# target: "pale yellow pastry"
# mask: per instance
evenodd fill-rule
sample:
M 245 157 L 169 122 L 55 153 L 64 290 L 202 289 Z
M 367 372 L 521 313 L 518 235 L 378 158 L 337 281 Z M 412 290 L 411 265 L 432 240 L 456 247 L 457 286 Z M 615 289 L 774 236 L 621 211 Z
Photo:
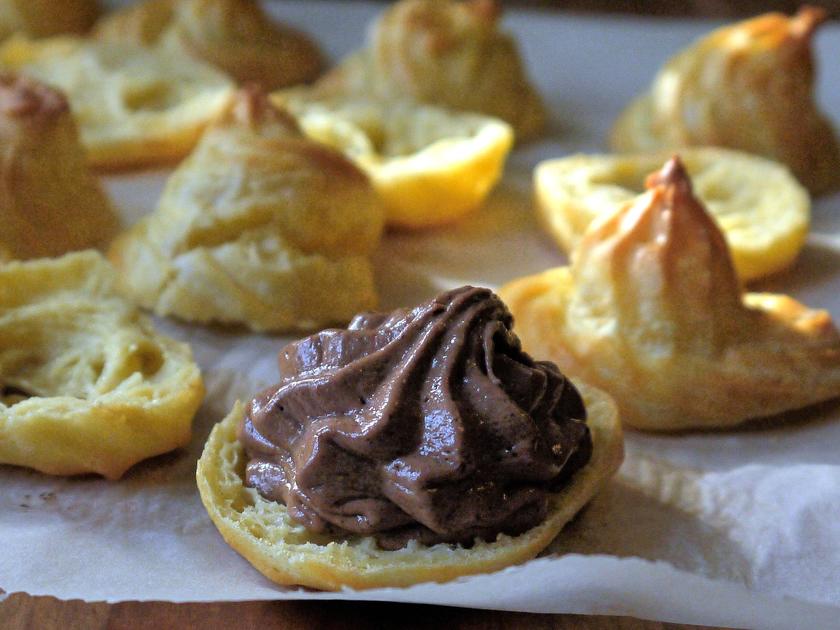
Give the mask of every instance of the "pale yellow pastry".
M 409 228 L 424 228 L 448 223 L 479 207 L 501 176 L 505 160 L 513 142 L 513 133 L 509 125 L 500 120 L 476 114 L 458 112 L 405 100 L 385 101 L 362 97 L 312 98 L 305 90 L 276 94 L 274 98 L 294 114 L 307 135 L 342 151 L 367 173 L 385 205 L 387 222 L 391 225 Z
M 462 576 L 493 571 L 531 559 L 548 545 L 619 467 L 623 457 L 623 443 L 619 419 L 613 401 L 600 390 L 575 382 L 585 401 L 593 445 L 592 458 L 562 489 L 551 497 L 548 517 L 539 525 L 518 536 L 499 535 L 492 543 L 478 540 L 468 548 L 459 545 L 441 544 L 426 546 L 415 541 L 398 550 L 382 550 L 372 536 L 357 536 L 335 541 L 325 534 L 313 534 L 291 519 L 284 504 L 265 499 L 254 489 L 244 485 L 245 454 L 237 438 L 237 430 L 244 414 L 244 406 L 238 403 L 227 417 L 213 429 L 198 464 L 197 480 L 202 502 L 225 540 L 268 578 L 280 584 L 296 584 L 327 590 L 338 590 L 345 586 L 358 589 L 409 585 L 425 581 L 445 582 Z
M 55 475 L 96 473 L 115 480 L 138 461 L 187 445 L 190 438 L 192 419 L 203 398 L 203 383 L 188 346 L 155 333 L 149 320 L 115 291 L 115 272 L 98 253 L 87 251 L 58 258 L 0 264 L 0 463 L 24 466 Z
M 0 67 L 23 73 L 60 89 L 66 94 L 90 163 L 96 167 L 113 168 L 155 164 L 179 158 L 189 152 L 203 129 L 223 108 L 231 93 L 231 81 L 224 75 L 210 66 L 188 58 L 146 49 L 132 44 L 68 38 L 54 38 L 35 41 L 14 37 L 0 47 Z
M 90 173 L 66 99 L 60 92 L 29 78 L 0 72 L 0 213 L 0 250 L 5 250 L 7 258 L 31 258 L 53 256 L 106 243 L 118 229 L 118 220 L 97 179 Z
M 46 37 L 65 33 L 82 34 L 88 30 L 97 18 L 100 12 L 99 3 L 95 0 L 0 0 L 0 40 L 17 32 L 33 37 Z
M 351 94 L 390 99 L 405 98 L 465 111 L 478 112 L 505 120 L 514 128 L 518 139 L 531 139 L 541 134 L 545 120 L 545 111 L 540 97 L 528 79 L 514 39 L 499 29 L 500 5 L 492 0 L 401 0 L 385 10 L 372 25 L 366 46 L 345 59 L 315 85 L 319 94 Z
M 805 6 L 793 17 L 771 13 L 716 30 L 672 58 L 658 73 L 650 90 L 637 99 L 621 114 L 609 140 L 614 151 L 628 152 L 701 145 L 725 146 L 764 156 L 787 165 L 798 179 L 815 195 L 840 187 L 840 145 L 830 123 L 817 107 L 813 94 L 814 66 L 811 50 L 813 32 L 826 18 L 825 10 Z
M 255 330 L 306 329 L 347 320 L 357 311 L 373 307 L 377 299 L 368 256 L 378 243 L 384 220 L 381 204 L 367 177 L 338 151 L 304 137 L 291 116 L 273 107 L 261 91 L 250 89 L 238 92 L 217 121 L 207 130 L 196 149 L 171 177 L 155 212 L 116 240 L 109 255 L 120 270 L 124 286 L 139 303 L 161 315 L 173 315 L 189 321 L 241 323 Z
M 714 219 L 728 243 L 736 270 L 742 280 L 751 280 L 782 270 L 792 263 L 805 243 L 810 219 L 810 200 L 808 194 L 784 166 L 753 155 L 719 148 L 684 148 L 679 154 L 692 180 L 696 195 Z M 534 184 L 539 213 L 543 224 L 568 254 L 573 250 L 592 221 L 598 217 L 612 212 L 642 192 L 646 175 L 661 166 L 669 156 L 666 152 L 642 154 L 578 155 L 542 162 L 534 172 Z
M 188 55 L 218 67 L 240 83 L 256 82 L 268 90 L 310 81 L 316 78 L 322 67 L 322 57 L 315 43 L 305 35 L 287 26 L 273 22 L 264 13 L 256 0 L 144 0 L 106 16 L 97 23 L 94 34 L 100 39 L 119 42 L 127 41 L 147 46 L 157 46 L 174 57 Z
M 840 335 L 825 310 L 811 310 L 787 296 L 742 291 L 722 234 L 691 191 L 690 180 L 678 160 L 673 160 L 648 180 L 648 192 L 591 224 L 575 252 L 570 265 L 511 282 L 499 293 L 509 306 L 525 350 L 556 362 L 564 372 L 603 388 L 615 398 L 623 421 L 634 427 L 653 430 L 729 427 L 753 418 L 777 414 L 840 396 Z

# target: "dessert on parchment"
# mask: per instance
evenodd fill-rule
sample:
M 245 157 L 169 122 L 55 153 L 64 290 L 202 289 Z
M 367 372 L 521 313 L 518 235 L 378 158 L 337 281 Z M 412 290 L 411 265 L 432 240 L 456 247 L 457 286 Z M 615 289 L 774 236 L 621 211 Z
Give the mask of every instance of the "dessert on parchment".
M 189 56 L 218 67 L 239 83 L 256 83 L 267 89 L 276 89 L 314 80 L 322 69 L 323 59 L 317 45 L 303 33 L 272 20 L 265 14 L 256 0 L 144 0 L 106 15 L 96 24 L 95 37 L 107 41 L 130 42 L 145 46 L 155 46 L 173 57 Z
M 178 159 L 188 153 L 205 127 L 224 107 L 232 90 L 230 79 L 215 68 L 187 57 L 172 55 L 123 42 L 102 42 L 79 38 L 61 37 L 38 40 L 13 37 L 0 46 L 0 70 L 10 70 L 44 82 L 62 91 L 66 95 L 90 164 L 100 168 L 119 168 L 154 165 Z
M 186 445 L 190 441 L 192 420 L 204 396 L 203 382 L 188 346 L 156 333 L 148 319 L 115 290 L 116 273 L 97 252 L 87 251 L 56 258 L 0 264 L 0 463 L 24 466 L 55 475 L 94 473 L 116 480 L 136 462 Z
M 791 265 L 806 241 L 810 219 L 810 199 L 807 192 L 783 165 L 753 155 L 726 149 L 704 147 L 681 149 L 680 157 L 690 177 L 696 195 L 720 228 L 728 244 L 738 276 L 745 281 L 756 279 L 779 271 Z M 577 155 L 541 162 L 534 171 L 534 186 L 541 222 L 568 255 L 572 252 L 593 220 L 614 211 L 644 191 L 644 178 L 664 163 L 671 154 L 656 152 L 643 154 Z
M 60 255 L 67 252 L 106 244 L 118 229 L 119 222 L 109 200 L 97 179 L 90 172 L 67 101 L 60 92 L 38 81 L 16 74 L 0 72 L 0 199 L 0 257 L 25 259 Z
M 17 32 L 34 38 L 47 37 L 62 34 L 83 34 L 91 27 L 100 13 L 99 3 L 95 0 L 0 0 L 0 40 Z
M 840 188 L 840 143 L 830 122 L 817 106 L 814 93 L 814 65 L 811 43 L 814 32 L 827 16 L 824 10 L 806 5 L 793 17 L 771 13 L 721 28 L 701 39 L 671 59 L 658 73 L 649 91 L 630 103 L 616 123 L 610 139 L 612 150 L 623 152 L 647 151 L 692 146 L 717 145 L 761 155 L 785 164 L 813 195 Z
M 315 94 L 368 96 L 386 100 L 404 98 L 454 109 L 485 114 L 508 122 L 514 129 L 518 140 L 533 139 L 541 134 L 545 121 L 545 111 L 540 96 L 530 82 L 514 39 L 499 28 L 501 5 L 493 0 L 402 0 L 386 8 L 371 26 L 365 47 L 349 56 L 315 84 Z
M 502 176 L 505 160 L 513 144 L 513 132 L 509 125 L 501 120 L 478 114 L 456 111 L 406 100 L 382 100 L 361 96 L 336 96 L 321 99 L 305 89 L 273 94 L 273 99 L 287 108 L 296 118 L 308 136 L 339 149 L 367 173 L 383 201 L 387 224 L 403 228 L 426 228 L 451 223 L 479 207 Z
M 631 426 L 654 431 L 729 427 L 757 417 L 770 416 L 840 396 L 840 336 L 826 310 L 811 310 L 788 296 L 743 292 L 723 235 L 692 191 L 690 179 L 677 157 L 647 179 L 648 192 L 624 204 L 621 208 L 592 222 L 572 256 L 572 264 L 511 282 L 500 291 L 516 319 L 516 328 L 525 349 L 556 362 L 562 370 L 608 391 L 617 402 L 622 421 Z
M 203 503 L 225 540 L 265 575 L 279 584 L 298 584 L 324 589 L 404 586 L 423 581 L 446 581 L 464 575 L 491 571 L 532 558 L 544 549 L 618 468 L 623 452 L 620 424 L 612 400 L 598 389 L 566 379 L 552 363 L 534 361 L 521 350 L 505 305 L 487 289 L 461 287 L 411 309 L 357 315 L 347 329 L 326 330 L 286 346 L 279 355 L 280 382 L 245 405 L 239 403 L 212 431 L 198 465 L 197 479 Z
M 378 244 L 384 221 L 381 203 L 366 175 L 340 152 L 304 136 L 292 116 L 272 105 L 262 91 L 253 87 L 237 91 L 219 118 L 206 131 L 195 150 L 170 177 L 156 210 L 115 240 L 109 256 L 120 271 L 123 288 L 140 304 L 159 315 L 206 323 L 242 324 L 256 331 L 313 329 L 332 323 L 346 322 L 358 311 L 376 306 L 377 298 L 369 256 Z

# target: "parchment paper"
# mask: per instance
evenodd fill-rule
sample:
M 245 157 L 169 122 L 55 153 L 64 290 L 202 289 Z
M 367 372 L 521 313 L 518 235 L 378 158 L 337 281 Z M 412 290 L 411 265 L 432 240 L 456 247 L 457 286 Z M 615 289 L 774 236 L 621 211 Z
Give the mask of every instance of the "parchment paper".
M 223 542 L 201 507 L 194 481 L 195 462 L 211 426 L 225 415 L 236 398 L 245 398 L 276 378 L 275 353 L 290 337 L 256 335 L 158 321 L 162 330 L 191 343 L 208 385 L 208 396 L 195 422 L 195 438 L 188 449 L 140 464 L 116 484 L 93 478 L 53 478 L 22 469 L 0 466 L 0 588 L 6 591 L 105 601 L 136 600 L 200 601 L 307 598 L 403 601 L 526 611 L 632 615 L 675 622 L 763 627 L 838 627 L 840 595 L 840 406 L 828 403 L 782 423 L 770 421 L 740 431 L 667 436 L 627 433 L 627 461 L 616 478 L 556 540 L 549 556 L 500 572 L 442 585 L 424 584 L 412 588 L 326 594 L 278 588 L 262 577 Z M 483 210 L 455 227 L 418 234 L 389 233 L 376 257 L 383 309 L 412 304 L 449 287 L 467 283 L 491 286 L 565 262 L 550 240 L 538 231 L 530 203 L 530 172 L 539 160 L 582 150 L 601 151 L 606 130 L 628 99 L 646 86 L 665 58 L 716 24 L 708 22 L 575 17 L 560 13 L 510 13 L 506 23 L 517 35 L 537 83 L 552 107 L 551 139 L 515 150 L 503 184 Z M 795 268 L 760 287 L 790 293 L 810 305 L 824 307 L 840 318 L 840 196 L 815 203 L 812 238 Z M 314 34 L 334 58 L 359 45 L 367 21 L 382 5 L 329 2 L 272 4 L 272 11 Z M 166 173 L 111 177 L 107 183 L 128 224 L 155 207 Z M 817 36 L 821 103 L 840 126 L 840 27 L 830 24 Z

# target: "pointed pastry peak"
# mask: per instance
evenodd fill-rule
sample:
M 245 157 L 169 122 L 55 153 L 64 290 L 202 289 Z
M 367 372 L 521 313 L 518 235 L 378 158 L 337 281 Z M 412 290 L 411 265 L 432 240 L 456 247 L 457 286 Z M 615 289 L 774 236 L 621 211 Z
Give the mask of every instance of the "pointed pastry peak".
M 224 113 L 220 116 L 219 123 L 224 124 L 236 124 L 245 125 L 255 129 L 261 129 L 273 126 L 280 127 L 286 134 L 296 136 L 302 134 L 294 117 L 282 109 L 274 105 L 267 94 L 258 84 L 248 84 L 239 89 L 232 95 L 230 103 Z
M 791 34 L 802 39 L 809 40 L 816 28 L 828 19 L 828 12 L 823 8 L 810 5 L 804 5 L 799 10 L 790 20 L 790 26 Z
M 36 81 L 25 76 L 3 71 L 0 75 L 0 114 L 20 118 L 43 116 L 48 117 L 54 117 L 69 112 L 68 102 L 63 93 L 43 83 Z
M 499 19 L 502 13 L 502 5 L 496 0 L 469 0 L 464 4 L 468 10 L 481 21 L 489 25 L 494 25 Z
M 647 189 L 651 189 L 661 186 L 672 187 L 676 189 L 684 190 L 688 194 L 692 194 L 692 187 L 690 178 L 683 163 L 678 155 L 673 155 L 665 164 L 662 169 L 647 176 L 645 184 Z

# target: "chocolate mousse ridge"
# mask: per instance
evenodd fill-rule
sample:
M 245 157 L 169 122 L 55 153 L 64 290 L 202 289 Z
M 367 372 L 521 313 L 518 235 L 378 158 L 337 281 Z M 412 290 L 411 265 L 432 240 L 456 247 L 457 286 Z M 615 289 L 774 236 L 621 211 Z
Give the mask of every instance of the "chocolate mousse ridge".
M 592 445 L 581 395 L 552 362 L 534 362 L 522 349 L 512 329 L 512 317 L 501 300 L 488 289 L 461 287 L 410 310 L 357 315 L 346 329 L 326 330 L 286 346 L 279 355 L 281 382 L 254 398 L 249 405 L 238 435 L 248 457 L 245 482 L 266 498 L 285 503 L 291 517 L 311 531 L 342 535 L 375 535 L 381 548 L 399 549 L 413 539 L 425 544 L 444 542 L 469 544 L 477 537 L 490 541 L 500 533 L 517 535 L 542 522 L 547 515 L 549 492 L 558 490 L 591 457 Z

